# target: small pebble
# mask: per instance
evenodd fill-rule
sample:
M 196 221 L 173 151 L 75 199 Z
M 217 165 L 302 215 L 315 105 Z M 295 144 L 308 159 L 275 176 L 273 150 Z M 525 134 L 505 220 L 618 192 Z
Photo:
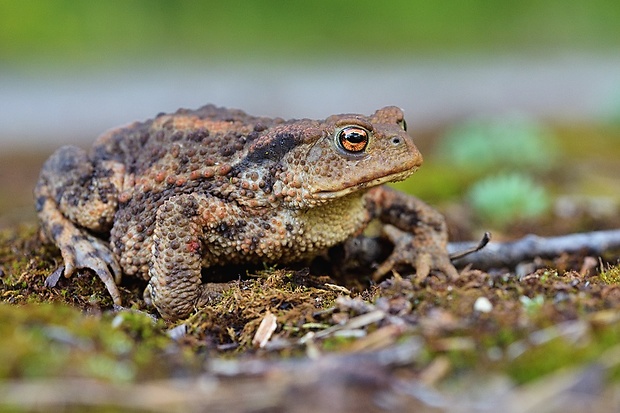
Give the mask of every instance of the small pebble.
M 489 299 L 485 297 L 481 297 L 477 298 L 474 304 L 474 310 L 480 312 L 484 313 L 488 313 L 492 311 L 493 307 L 493 306 Z

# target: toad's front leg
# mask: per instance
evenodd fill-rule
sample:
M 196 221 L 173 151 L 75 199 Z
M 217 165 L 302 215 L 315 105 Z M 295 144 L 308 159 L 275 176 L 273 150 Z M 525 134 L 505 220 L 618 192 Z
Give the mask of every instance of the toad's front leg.
M 458 272 L 452 264 L 447 251 L 448 236 L 445 221 L 441 214 L 417 198 L 382 186 L 370 190 L 367 196 L 367 204 L 372 216 L 377 218 L 385 224 L 384 233 L 394 245 L 393 253 L 375 270 L 374 278 L 378 279 L 397 266 L 403 264 L 413 266 L 416 270 L 416 277 L 421 280 L 428 276 L 431 270 L 439 270 L 451 279 L 459 278 Z
M 209 266 L 215 256 L 209 247 L 208 231 L 212 232 L 217 228 L 228 227 L 238 212 L 233 210 L 217 198 L 204 198 L 189 194 L 181 194 L 173 197 L 164 202 L 157 210 L 149 270 L 149 284 L 145 292 L 145 298 L 153 304 L 164 319 L 175 320 L 188 316 L 192 311 L 206 302 L 216 293 L 222 290 L 221 285 L 218 289 L 211 284 L 202 284 L 201 272 L 202 266 Z
M 146 290 L 145 295 L 165 319 L 174 320 L 188 315 L 195 307 L 200 294 L 201 284 L 202 229 L 199 224 L 200 220 L 199 203 L 195 197 L 190 195 L 180 195 L 171 198 L 161 205 L 156 212 L 156 219 L 151 252 L 151 263 L 149 271 L 150 280 Z

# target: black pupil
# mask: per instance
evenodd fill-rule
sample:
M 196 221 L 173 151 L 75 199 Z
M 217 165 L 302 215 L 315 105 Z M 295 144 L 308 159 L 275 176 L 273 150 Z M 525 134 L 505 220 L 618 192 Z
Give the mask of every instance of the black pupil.
M 349 132 L 345 135 L 345 139 L 350 142 L 354 144 L 361 143 L 365 140 L 365 135 L 362 134 L 358 132 L 352 131 L 353 132 Z

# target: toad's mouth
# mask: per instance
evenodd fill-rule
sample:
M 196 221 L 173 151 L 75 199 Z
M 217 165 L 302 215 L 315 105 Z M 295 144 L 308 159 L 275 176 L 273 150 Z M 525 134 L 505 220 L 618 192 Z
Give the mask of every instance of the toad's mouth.
M 417 167 L 405 171 L 370 179 L 335 190 L 320 190 L 313 193 L 314 198 L 323 200 L 336 199 L 352 193 L 377 186 L 385 183 L 402 181 L 412 175 L 418 168 Z

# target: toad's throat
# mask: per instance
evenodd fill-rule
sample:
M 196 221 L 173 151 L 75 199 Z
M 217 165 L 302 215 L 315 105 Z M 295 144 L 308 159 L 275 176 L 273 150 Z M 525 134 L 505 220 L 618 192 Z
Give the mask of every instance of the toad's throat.
M 321 190 L 313 193 L 313 198 L 325 200 L 338 198 L 355 192 L 361 191 L 367 188 L 371 188 L 385 183 L 401 181 L 412 175 L 417 169 L 417 167 L 405 171 L 370 179 L 348 186 L 335 190 Z

